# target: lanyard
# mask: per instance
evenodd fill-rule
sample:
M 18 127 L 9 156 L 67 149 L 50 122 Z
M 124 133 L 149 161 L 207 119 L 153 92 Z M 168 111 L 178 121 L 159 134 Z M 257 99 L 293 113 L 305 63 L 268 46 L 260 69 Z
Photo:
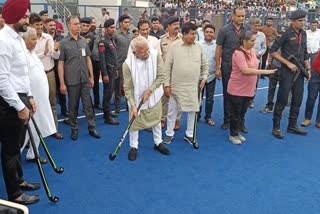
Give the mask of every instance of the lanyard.
M 234 28 L 236 33 L 237 33 L 237 36 L 240 37 L 241 33 L 241 29 L 237 30 L 239 29 Z
M 296 36 L 298 41 L 299 47 L 301 44 L 302 37 L 301 33 L 295 33 Z

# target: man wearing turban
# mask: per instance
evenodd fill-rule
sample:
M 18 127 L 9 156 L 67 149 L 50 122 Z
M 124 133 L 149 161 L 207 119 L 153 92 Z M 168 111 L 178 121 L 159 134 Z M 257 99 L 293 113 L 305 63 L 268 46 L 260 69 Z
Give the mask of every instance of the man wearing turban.
M 2 15 L 6 24 L 0 32 L 0 121 L 0 140 L 2 143 L 2 150 L 1 154 L 3 175 L 9 200 L 17 203 L 26 204 L 31 204 L 39 201 L 39 196 L 35 195 L 28 195 L 21 192 L 21 190 L 35 190 L 41 188 L 38 183 L 34 184 L 24 181 L 21 162 L 20 147 L 24 142 L 26 131 L 26 125 L 29 121 L 31 112 L 36 112 L 36 105 L 32 97 L 29 76 L 28 64 L 27 64 L 25 44 L 19 32 L 26 32 L 29 19 L 29 14 L 30 0 L 7 0 L 3 6 Z

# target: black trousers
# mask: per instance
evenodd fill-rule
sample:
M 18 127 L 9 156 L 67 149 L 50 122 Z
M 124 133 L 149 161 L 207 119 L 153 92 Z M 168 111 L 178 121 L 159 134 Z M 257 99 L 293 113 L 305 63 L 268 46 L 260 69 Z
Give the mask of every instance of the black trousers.
M 277 100 L 275 106 L 273 117 L 273 128 L 276 129 L 280 129 L 280 122 L 282 115 L 282 113 L 284 109 L 287 104 L 290 91 L 292 92 L 292 98 L 290 107 L 289 122 L 289 126 L 294 126 L 297 124 L 297 120 L 299 113 L 300 107 L 302 102 L 304 89 L 304 78 L 302 74 L 299 75 L 295 82 L 293 82 L 294 75 L 291 71 L 286 68 L 281 67 L 281 70 L 280 75 L 279 88 L 277 96 Z
M 230 115 L 231 114 L 230 133 L 231 136 L 237 136 L 240 132 L 240 131 L 244 124 L 245 120 L 245 115 L 246 113 L 251 100 L 252 100 L 252 97 L 234 96 L 229 94 L 229 98 L 231 107 Z
M 280 76 L 279 72 L 275 72 L 277 73 L 271 74 L 269 76 L 269 82 L 268 89 L 267 102 L 266 107 L 272 110 L 273 110 L 274 106 L 274 102 L 273 101 L 277 85 L 278 81 L 279 83 Z
M 20 153 L 20 149 L 24 142 L 26 133 L 26 127 L 23 123 L 18 117 L 17 112 L 14 108 L 9 106 L 1 96 L 0 98 L 0 142 L 2 143 L 1 158 L 3 175 L 8 197 L 9 200 L 12 200 L 20 196 L 22 193 L 20 189 L 19 184 L 24 181 L 23 176 L 21 157 Z M 21 96 L 21 99 L 24 103 L 28 103 L 26 96 Z
M 117 76 L 114 77 L 115 79 L 114 91 L 115 99 L 114 101 L 116 110 L 119 109 L 120 111 L 120 107 L 121 97 L 122 96 L 121 91 L 123 87 L 123 79 L 122 64 L 118 70 L 118 72 Z
M 109 77 L 109 82 L 103 84 L 103 106 L 104 118 L 107 119 L 110 115 L 110 101 L 112 97 L 113 93 L 115 90 L 115 76 L 112 74 L 110 74 Z
M 101 105 L 100 104 L 100 97 L 99 82 L 101 71 L 100 66 L 100 62 L 98 61 L 92 61 L 93 67 L 94 84 L 93 91 L 94 98 L 94 102 L 93 102 L 95 106 Z
M 223 93 L 223 99 L 224 117 L 224 122 L 225 124 L 230 123 L 231 117 L 230 113 L 231 109 L 231 106 L 229 98 L 229 94 L 227 92 L 228 83 L 230 78 L 231 73 L 231 69 L 230 72 L 226 71 L 222 71 L 222 75 Z
M 95 116 L 90 95 L 90 90 L 89 83 L 80 83 L 82 84 L 72 85 L 67 85 L 68 97 L 69 117 L 71 129 L 73 130 L 77 130 L 79 129 L 78 125 L 78 121 L 77 119 L 80 100 L 80 98 L 81 98 L 83 109 L 88 122 L 88 129 L 91 130 L 95 129 L 96 124 L 95 123 Z
M 56 86 L 56 91 L 58 102 L 60 106 L 61 110 L 61 113 L 66 113 L 68 110 L 67 111 L 66 95 L 62 94 L 60 91 L 60 82 L 58 73 L 57 64 L 58 63 L 55 63 L 54 72 L 55 72 Z

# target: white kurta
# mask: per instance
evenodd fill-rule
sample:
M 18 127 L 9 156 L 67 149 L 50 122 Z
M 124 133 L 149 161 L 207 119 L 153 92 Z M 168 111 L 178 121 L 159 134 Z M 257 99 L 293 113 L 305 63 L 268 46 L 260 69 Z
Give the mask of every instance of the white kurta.
M 30 72 L 29 76 L 31 84 L 31 91 L 35 100 L 37 108 L 35 113 L 33 116 L 40 130 L 42 136 L 46 137 L 56 133 L 56 129 L 52 112 L 51 107 L 49 101 L 49 90 L 48 81 L 45 73 L 44 68 L 42 63 L 38 57 L 34 52 L 27 51 L 27 58 L 29 65 Z M 34 127 L 31 121 L 30 122 L 34 140 L 38 147 L 40 140 Z M 34 158 L 32 148 L 30 145 L 27 156 L 27 159 Z M 29 139 L 28 132 L 26 135 L 25 146 Z

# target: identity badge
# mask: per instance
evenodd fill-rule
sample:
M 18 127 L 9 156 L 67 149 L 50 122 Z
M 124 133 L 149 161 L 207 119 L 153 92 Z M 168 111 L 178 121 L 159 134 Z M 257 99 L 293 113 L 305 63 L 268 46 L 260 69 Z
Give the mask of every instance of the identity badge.
M 83 48 L 81 49 L 82 53 L 82 56 L 85 57 L 86 55 L 86 53 L 85 48 Z

